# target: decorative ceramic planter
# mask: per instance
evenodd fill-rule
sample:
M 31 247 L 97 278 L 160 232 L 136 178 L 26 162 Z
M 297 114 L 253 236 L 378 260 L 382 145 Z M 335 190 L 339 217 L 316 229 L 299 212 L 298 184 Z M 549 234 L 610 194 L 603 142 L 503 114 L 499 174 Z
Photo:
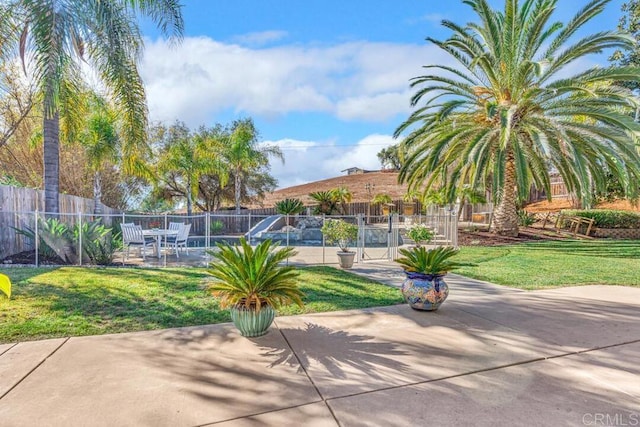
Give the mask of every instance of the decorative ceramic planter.
M 242 336 L 249 337 L 255 337 L 264 335 L 267 331 L 274 319 L 276 312 L 271 306 L 262 306 L 261 310 L 257 312 L 252 308 L 247 308 L 243 306 L 237 306 L 231 308 L 230 312 L 233 323 L 240 332 Z
M 353 264 L 354 264 L 354 260 L 356 253 L 354 252 L 345 252 L 339 251 L 337 253 L 339 260 L 339 264 L 341 268 L 346 269 L 352 268 Z
M 442 303 L 446 300 L 449 292 L 448 287 L 444 280 L 442 275 L 435 275 L 412 272 L 405 272 L 407 278 L 403 283 L 401 288 L 405 301 L 409 304 L 411 308 L 418 310 L 431 311 L 437 310 Z

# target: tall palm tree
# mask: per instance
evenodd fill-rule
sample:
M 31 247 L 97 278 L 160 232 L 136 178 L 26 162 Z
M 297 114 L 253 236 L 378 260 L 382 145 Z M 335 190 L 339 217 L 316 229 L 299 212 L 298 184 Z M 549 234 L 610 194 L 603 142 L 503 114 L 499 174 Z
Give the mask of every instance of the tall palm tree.
M 461 26 L 449 21 L 441 23 L 454 33 L 445 41 L 427 39 L 450 55 L 457 65 L 431 65 L 424 67 L 435 72 L 414 78 L 411 86 L 419 89 L 411 100 L 417 109 L 396 131 L 396 137 L 408 131 L 401 148 L 404 161 L 399 178 L 413 188 L 443 185 L 450 196 L 463 186 L 492 188 L 496 205 L 492 227 L 495 233 L 513 235 L 518 234 L 517 201 L 526 199 L 532 184 L 551 195 L 549 170 L 552 166 L 561 174 L 569 190 L 588 204 L 594 190 L 605 186 L 607 173 L 612 173 L 622 184 L 627 195 L 637 198 L 640 173 L 640 159 L 635 144 L 640 126 L 627 114 L 639 104 L 630 91 L 610 83 L 617 81 L 640 81 L 640 69 L 633 67 L 590 68 L 572 76 L 567 68 L 586 55 L 611 48 L 627 48 L 634 40 L 623 33 L 605 31 L 573 41 L 577 31 L 604 9 L 609 0 L 590 0 L 566 25 L 550 20 L 558 0 L 505 0 L 504 12 L 492 10 L 486 0 L 467 0 L 480 21 Z
M 179 0 L 6 0 L 5 7 L 11 11 L 12 25 L 4 27 L 0 31 L 5 33 L 12 29 L 19 31 L 19 50 L 25 68 L 37 84 L 43 102 L 44 166 L 45 211 L 58 213 L 60 117 L 61 113 L 73 114 L 73 105 L 65 102 L 71 98 L 65 95 L 77 90 L 82 79 L 81 63 L 89 64 L 112 94 L 117 108 L 121 111 L 124 125 L 123 159 L 125 172 L 134 172 L 139 164 L 140 146 L 146 139 L 147 113 L 144 87 L 138 72 L 137 64 L 142 52 L 142 39 L 136 17 L 140 15 L 151 18 L 165 35 L 180 37 L 184 28 Z
M 102 213 L 101 199 L 102 193 L 101 178 L 100 173 L 103 166 L 107 161 L 115 162 L 119 159 L 120 138 L 118 132 L 117 115 L 104 99 L 94 94 L 89 101 L 89 114 L 84 128 L 80 133 L 79 139 L 85 150 L 90 169 L 93 175 L 94 214 L 99 215 Z
M 276 157 L 284 162 L 284 157 L 279 147 L 268 145 L 258 146 L 258 133 L 251 119 L 244 119 L 235 122 L 232 126 L 228 141 L 224 149 L 222 154 L 225 160 L 229 164 L 230 173 L 234 178 L 234 189 L 235 209 L 236 215 L 239 215 L 241 210 L 242 181 L 248 171 L 257 169 L 269 165 L 269 157 Z

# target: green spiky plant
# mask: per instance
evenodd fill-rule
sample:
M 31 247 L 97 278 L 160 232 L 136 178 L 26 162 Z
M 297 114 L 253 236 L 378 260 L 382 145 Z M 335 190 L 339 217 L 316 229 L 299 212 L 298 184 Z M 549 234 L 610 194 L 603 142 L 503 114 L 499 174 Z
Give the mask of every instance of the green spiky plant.
M 428 275 L 442 276 L 461 264 L 448 260 L 452 257 L 458 254 L 458 250 L 451 247 L 439 247 L 428 250 L 424 247 L 417 247 L 410 249 L 400 249 L 399 253 L 404 256 L 395 261 L 400 264 L 406 272 L 413 272 Z
M 227 243 L 217 243 L 218 251 L 209 252 L 215 259 L 211 264 L 208 272 L 214 279 L 214 284 L 210 287 L 214 295 L 220 298 L 221 307 L 241 307 L 254 310 L 258 312 L 265 306 L 276 308 L 293 303 L 303 307 L 302 297 L 304 296 L 297 283 L 298 272 L 291 266 L 282 266 L 279 264 L 297 253 L 292 247 L 278 249 L 278 244 L 273 242 L 269 239 L 265 240 L 254 248 L 242 237 L 239 246 L 233 246 Z
M 286 199 L 282 200 L 275 203 L 275 208 L 277 213 L 285 215 L 293 215 L 298 214 L 304 211 L 304 206 L 301 200 L 296 198 L 291 199 L 290 197 Z
M 320 214 L 331 215 L 337 212 L 338 208 L 337 205 L 336 194 L 332 191 L 317 191 L 309 194 L 310 198 L 319 203 L 314 209 L 314 214 Z
M 411 101 L 417 110 L 396 130 L 395 137 L 408 132 L 400 147 L 404 160 L 398 179 L 409 184 L 409 188 L 427 191 L 440 185 L 452 195 L 466 183 L 473 188 L 491 188 L 496 206 L 492 221 L 492 230 L 498 234 L 518 235 L 517 201 L 526 199 L 533 184 L 551 196 L 550 165 L 558 170 L 569 190 L 587 205 L 591 202 L 593 191 L 605 187 L 610 173 L 619 180 L 627 197 L 637 198 L 639 193 L 640 157 L 636 144 L 640 126 L 631 115 L 638 106 L 638 100 L 631 91 L 611 82 L 640 82 L 640 68 L 632 66 L 593 67 L 573 76 L 568 69 L 587 55 L 613 48 L 633 48 L 635 40 L 628 35 L 609 30 L 579 37 L 581 28 L 603 11 L 609 0 L 592 0 L 577 9 L 576 16 L 564 25 L 552 19 L 558 0 L 505 0 L 503 11 L 493 10 L 487 0 L 466 0 L 478 19 L 464 26 L 444 20 L 441 24 L 453 33 L 446 41 L 427 39 L 447 53 L 454 62 L 454 66 L 434 64 L 425 66 L 427 73 L 413 79 L 412 84 L 417 90 Z

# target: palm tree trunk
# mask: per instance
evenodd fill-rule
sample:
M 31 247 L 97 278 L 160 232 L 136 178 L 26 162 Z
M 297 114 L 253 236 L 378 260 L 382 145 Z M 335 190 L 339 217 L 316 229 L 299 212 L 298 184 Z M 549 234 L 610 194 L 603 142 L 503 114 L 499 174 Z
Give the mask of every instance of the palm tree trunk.
M 235 203 L 236 225 L 236 232 L 241 232 L 243 227 L 242 226 L 240 217 L 241 209 L 241 190 L 240 186 L 241 184 L 240 173 L 237 169 L 234 178 Z
M 190 216 L 192 215 L 192 207 L 193 203 L 192 198 L 191 180 L 188 180 L 187 185 L 187 215 Z
M 494 233 L 502 235 L 517 237 L 518 233 L 518 220 L 516 200 L 516 168 L 513 153 L 510 152 L 507 156 L 503 188 L 499 197 L 498 205 L 494 211 L 491 227 Z
M 45 212 L 56 214 L 59 212 L 59 113 L 56 111 L 50 119 L 45 116 L 43 123 L 43 137 L 44 141 L 43 148 L 44 170 Z
M 240 172 L 236 170 L 235 177 L 234 185 L 235 193 L 235 201 L 236 215 L 240 215 L 241 211 L 241 183 Z
M 101 185 L 100 176 L 99 172 L 95 172 L 94 175 L 93 187 L 94 201 L 94 215 L 102 215 L 101 194 Z

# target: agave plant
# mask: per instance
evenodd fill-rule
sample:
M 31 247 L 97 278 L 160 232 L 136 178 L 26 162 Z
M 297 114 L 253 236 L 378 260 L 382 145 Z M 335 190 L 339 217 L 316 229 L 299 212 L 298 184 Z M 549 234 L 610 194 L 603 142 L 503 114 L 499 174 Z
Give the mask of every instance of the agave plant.
M 461 264 L 448 260 L 459 252 L 451 247 L 439 247 L 428 250 L 424 247 L 417 247 L 410 249 L 400 249 L 399 252 L 404 256 L 396 260 L 403 268 L 407 273 L 419 273 L 427 275 L 442 276 Z
M 291 266 L 282 266 L 278 264 L 297 253 L 292 247 L 278 249 L 278 244 L 273 242 L 269 239 L 265 240 L 254 248 L 242 237 L 239 246 L 233 246 L 225 242 L 216 244 L 219 250 L 210 253 L 215 259 L 211 264 L 208 272 L 214 279 L 214 284 L 210 287 L 214 294 L 220 298 L 221 307 L 241 307 L 259 312 L 263 307 L 268 306 L 275 308 L 292 303 L 303 306 L 302 297 L 304 296 L 297 283 L 298 272 Z

